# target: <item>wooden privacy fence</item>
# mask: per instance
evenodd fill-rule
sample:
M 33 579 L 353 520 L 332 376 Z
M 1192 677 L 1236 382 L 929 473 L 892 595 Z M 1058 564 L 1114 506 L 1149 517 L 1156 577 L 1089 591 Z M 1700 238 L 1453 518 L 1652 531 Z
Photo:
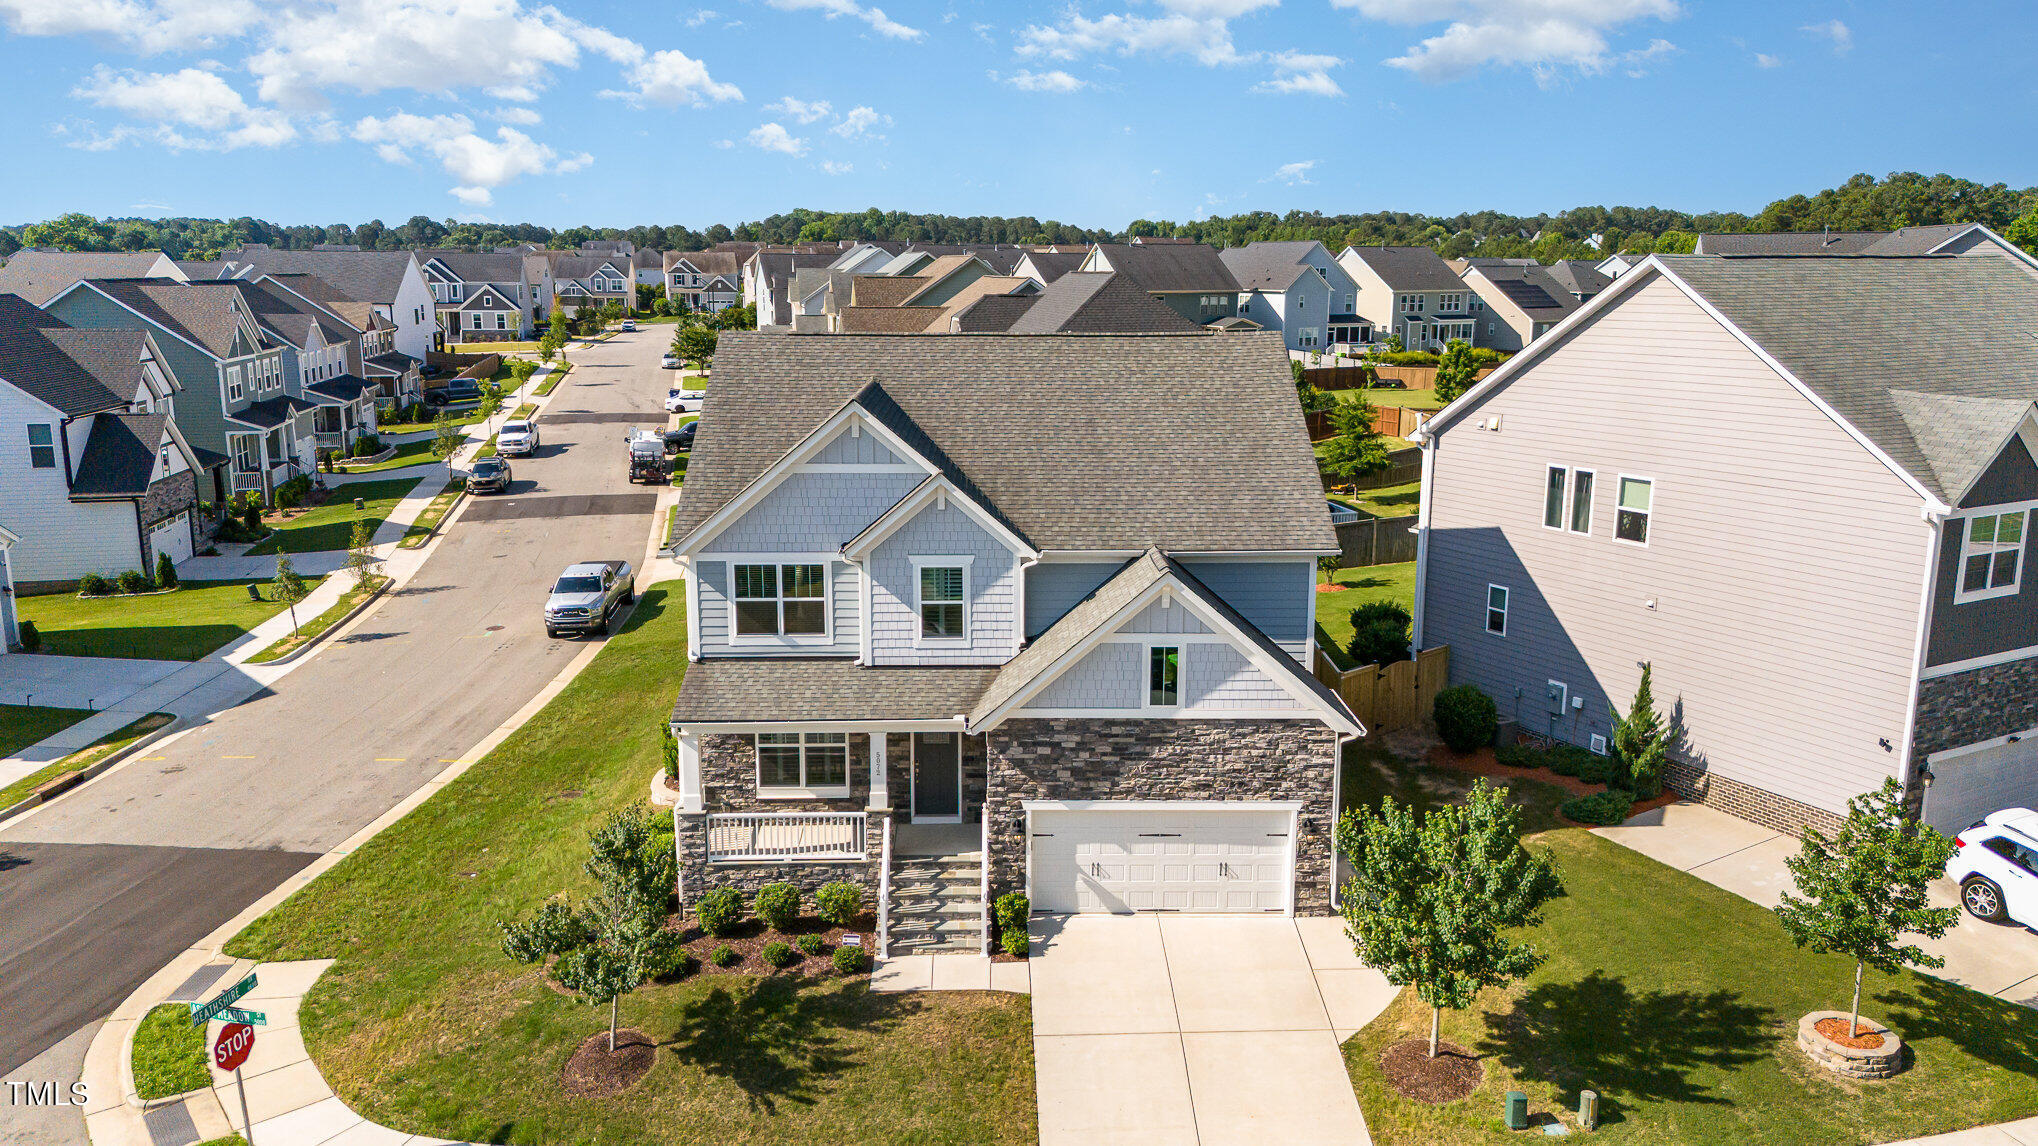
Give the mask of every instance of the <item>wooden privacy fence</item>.
M 1340 672 L 1321 648 L 1316 651 L 1315 677 L 1339 695 L 1370 734 L 1393 731 L 1418 725 L 1429 716 L 1436 695 L 1444 687 L 1448 676 L 1449 646 L 1440 646 L 1420 651 L 1414 659 L 1385 666 L 1365 666 Z
M 1406 389 L 1433 389 L 1438 368 L 1432 365 L 1399 366 L 1380 364 L 1371 366 L 1346 365 L 1312 367 L 1304 367 L 1303 381 L 1324 390 L 1332 390 L 1364 388 L 1370 385 L 1369 373 L 1381 380 L 1400 381 Z M 1497 367 L 1480 367 L 1475 374 L 1475 381 L 1483 378 Z
M 1418 521 L 1418 515 L 1395 518 L 1362 518 L 1357 521 L 1339 523 L 1334 526 L 1340 547 L 1340 568 L 1350 568 L 1401 563 L 1416 560 L 1416 538 L 1413 531 Z
M 1374 432 L 1390 438 L 1404 438 L 1435 414 L 1435 410 L 1385 406 L 1375 406 Z M 1335 435 L 1336 431 L 1329 411 L 1307 413 L 1304 418 L 1311 441 L 1322 441 Z

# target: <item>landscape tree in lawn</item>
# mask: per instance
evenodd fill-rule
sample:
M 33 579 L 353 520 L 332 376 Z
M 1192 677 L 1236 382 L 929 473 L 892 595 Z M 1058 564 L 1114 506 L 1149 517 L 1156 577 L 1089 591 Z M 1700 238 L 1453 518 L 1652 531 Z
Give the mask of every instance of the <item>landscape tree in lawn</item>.
M 352 528 L 346 564 L 354 574 L 356 586 L 364 584 L 376 562 L 371 549 L 372 532 L 366 520 L 355 521 Z
M 709 361 L 716 352 L 719 337 L 715 330 L 703 325 L 694 324 L 683 327 L 675 337 L 674 345 L 681 358 L 698 362 L 705 373 L 708 368 Z
M 590 855 L 583 868 L 599 889 L 577 908 L 559 900 L 548 901 L 528 919 L 503 922 L 503 951 L 510 958 L 526 965 L 557 955 L 549 970 L 553 979 L 588 1003 L 610 1005 L 608 1051 L 614 1053 L 620 997 L 676 966 L 681 956 L 680 936 L 663 927 L 677 877 L 671 841 L 662 837 L 634 806 L 620 813 L 589 836 Z
M 435 420 L 435 434 L 431 451 L 434 458 L 443 462 L 451 458 L 464 444 L 464 435 L 456 425 L 450 412 L 442 411 Z
M 1847 817 L 1832 838 L 1808 826 L 1799 855 L 1785 860 L 1800 894 L 1785 893 L 1776 914 L 1794 942 L 1817 953 L 1839 953 L 1856 959 L 1849 1033 L 1858 1037 L 1861 989 L 1865 966 L 1893 974 L 1905 966 L 1939 968 L 1945 961 L 1901 940 L 1908 934 L 1940 939 L 1958 920 L 1957 909 L 1932 907 L 1926 895 L 1929 881 L 1942 874 L 1955 845 L 1933 827 L 1911 820 L 1905 814 L 1902 786 L 1891 777 L 1877 790 L 1849 799 Z
M 1323 470 L 1349 483 L 1362 475 L 1380 472 L 1389 466 L 1387 445 L 1374 430 L 1376 410 L 1359 392 L 1352 400 L 1342 404 L 1329 415 L 1335 435 L 1324 447 L 1322 465 Z
M 1470 344 L 1463 339 L 1454 339 L 1449 342 L 1440 358 L 1434 384 L 1436 396 L 1440 402 L 1449 403 L 1469 389 L 1473 383 L 1477 370 Z
M 1336 844 L 1356 873 L 1343 890 L 1341 912 L 1358 956 L 1397 986 L 1414 986 L 1418 997 L 1433 1009 L 1428 1056 L 1436 1057 L 1441 1010 L 1468 1007 L 1482 988 L 1507 984 L 1531 973 L 1543 959 L 1531 944 L 1508 936 L 1514 930 L 1540 924 L 1542 907 L 1563 889 L 1550 853 L 1531 854 L 1519 841 L 1519 810 L 1483 779 L 1474 783 L 1463 805 L 1438 806 L 1418 821 L 1413 809 L 1386 797 L 1377 813 L 1360 808 L 1347 811 L 1336 828 Z
M 298 630 L 298 621 L 295 614 L 295 604 L 306 596 L 308 591 L 305 581 L 294 569 L 288 554 L 280 554 L 277 560 L 276 572 L 270 584 L 272 600 L 288 603 L 294 637 Z
M 1644 662 L 1638 687 L 1628 714 L 1624 717 L 1616 709 L 1612 710 L 1612 742 L 1615 756 L 1626 773 L 1627 786 L 1640 799 L 1652 798 L 1661 792 L 1661 776 L 1667 749 L 1666 731 L 1653 705 L 1651 663 Z

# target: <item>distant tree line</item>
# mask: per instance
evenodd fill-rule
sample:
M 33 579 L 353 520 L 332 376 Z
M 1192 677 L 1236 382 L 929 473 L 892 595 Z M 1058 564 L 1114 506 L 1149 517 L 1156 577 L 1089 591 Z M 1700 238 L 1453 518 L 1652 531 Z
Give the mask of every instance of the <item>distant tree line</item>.
M 1612 253 L 1688 252 L 1699 233 L 1805 230 L 1883 230 L 1944 223 L 1978 222 L 2038 250 L 2038 190 L 1902 171 L 1880 179 L 1861 173 L 1837 188 L 1776 200 L 1754 216 L 1731 212 L 1696 214 L 1652 207 L 1579 207 L 1559 213 L 1522 216 L 1490 211 L 1443 216 L 1387 211 L 1343 215 L 1255 212 L 1178 222 L 1137 218 L 1119 232 L 1027 217 L 959 216 L 892 211 L 830 212 L 800 209 L 737 225 L 715 224 L 700 232 L 682 225 L 553 229 L 531 224 L 476 224 L 416 216 L 393 228 L 378 219 L 359 224 L 281 226 L 258 219 L 98 219 L 74 213 L 44 222 L 0 227 L 0 257 L 24 246 L 50 246 L 68 250 L 163 250 L 174 258 L 209 259 L 250 241 L 295 250 L 323 244 L 352 244 L 367 249 L 450 247 L 480 250 L 527 241 L 565 249 L 593 239 L 624 239 L 651 250 L 693 250 L 731 239 L 779 244 L 867 239 L 938 243 L 1085 243 L 1147 237 L 1185 238 L 1222 247 L 1262 240 L 1320 240 L 1335 251 L 1347 245 L 1426 245 L 1446 256 L 1532 257 L 1544 262 Z

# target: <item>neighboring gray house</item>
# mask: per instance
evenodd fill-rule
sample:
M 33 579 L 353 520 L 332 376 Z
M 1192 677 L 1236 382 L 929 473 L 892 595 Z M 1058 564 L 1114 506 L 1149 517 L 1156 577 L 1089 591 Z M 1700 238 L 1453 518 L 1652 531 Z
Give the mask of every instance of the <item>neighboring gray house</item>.
M 1611 284 L 1612 276 L 1601 272 L 1595 263 L 1589 260 L 1561 260 L 1544 268 L 1575 300 L 1581 303 L 1587 301 Z
M 1263 241 L 1219 251 L 1219 256 L 1238 281 L 1241 292 L 1236 313 L 1267 329 L 1283 331 L 1289 351 L 1323 351 L 1331 342 L 1348 343 L 1370 341 L 1371 325 L 1356 317 L 1357 286 L 1321 243 L 1313 241 L 1277 242 Z M 1333 328 L 1347 334 L 1364 334 L 1355 338 L 1333 338 Z
M 1202 243 L 1166 243 L 1162 244 L 1098 244 L 1090 249 L 1080 269 L 1091 272 L 1114 272 L 1122 274 L 1183 317 L 1199 325 L 1237 316 L 1240 297 L 1240 283 L 1216 250 Z
M 124 252 L 68 252 L 31 248 L 15 252 L 0 269 L 0 293 L 17 295 L 40 307 L 76 283 L 87 278 L 157 278 L 182 282 L 187 276 L 183 269 L 160 251 Z
M 993 895 L 1025 889 L 1039 911 L 1197 910 L 1323 914 L 1331 909 L 1332 822 L 1339 743 L 1363 731 L 1342 703 L 1312 677 L 1315 559 L 1337 550 L 1280 338 L 1275 335 L 725 336 L 670 546 L 687 571 L 688 665 L 670 720 L 679 745 L 678 856 L 685 899 L 712 887 L 851 879 L 875 890 L 888 832 L 894 854 L 925 854 L 948 837 L 925 825 L 976 824 L 989 843 L 981 857 L 951 857 L 952 881 L 894 931 L 900 943 L 976 948 L 982 864 Z
M 439 332 L 432 293 L 416 256 L 408 251 L 280 250 L 261 244 L 250 244 L 222 256 L 228 270 L 220 277 L 252 278 L 264 275 L 310 274 L 318 277 L 344 298 L 369 305 L 394 327 L 393 350 L 422 362 L 429 351 L 439 348 Z
M 634 307 L 634 285 L 630 259 L 627 253 L 615 256 L 580 253 L 546 252 L 542 257 L 548 265 L 551 282 L 551 303 L 570 318 L 576 317 L 583 307 L 600 307 L 612 301 L 628 310 Z
M 293 291 L 282 279 L 266 276 L 256 281 L 235 280 L 269 342 L 282 348 L 285 378 L 294 384 L 286 392 L 315 406 L 312 422 L 318 450 L 348 451 L 357 439 L 376 428 L 376 401 L 380 389 L 363 377 L 362 332 L 332 312 Z
M 1449 263 L 1473 293 L 1466 305 L 1474 320 L 1475 344 L 1509 352 L 1516 352 L 1552 328 L 1581 305 L 1547 269 L 1531 260 L 1466 260 Z
M 1205 330 L 1164 304 L 1123 274 L 1079 271 L 1063 274 L 1045 288 L 1004 328 L 1014 334 L 1087 333 L 1131 334 L 1136 333 L 1193 333 Z M 963 317 L 966 326 L 972 316 L 982 322 L 988 315 L 977 315 L 979 307 L 992 312 L 1015 305 L 985 298 Z
M 1997 807 L 2038 804 L 2038 579 L 2025 576 L 2038 487 L 2038 282 L 2012 261 L 1988 257 L 1715 257 L 1653 256 L 1426 424 L 1414 639 L 1418 647 L 1451 646 L 1451 681 L 1480 686 L 1525 730 L 1603 751 L 1613 707 L 1629 704 L 1643 663 L 1653 664 L 1654 697 L 1677 731 L 1669 786 L 1775 828 L 1832 827 L 1848 799 L 1896 776 L 1932 825 L 1957 831 Z
M 1771 255 L 1886 255 L 1966 254 L 1978 251 L 2004 256 L 2028 266 L 2038 266 L 2038 261 L 1984 225 L 1969 223 L 1905 227 L 1893 231 L 1797 232 L 1703 234 L 1697 237 L 1695 253 L 1718 255 L 1766 254 Z
M 1480 316 L 1470 307 L 1476 297 L 1452 269 L 1431 247 L 1347 247 L 1336 260 L 1355 284 L 1354 316 L 1371 325 L 1379 342 L 1398 334 L 1407 350 L 1440 350 L 1452 339 L 1462 339 L 1476 346 L 1487 344 L 1476 337 Z
M 718 312 L 740 303 L 741 261 L 735 253 L 727 251 L 676 252 L 666 252 L 663 259 L 666 297 L 692 311 Z
M 414 251 L 433 296 L 439 327 L 447 343 L 536 339 L 541 290 L 533 274 L 542 275 L 547 265 L 544 259 L 531 259 L 518 252 L 473 252 L 454 250 L 422 250 Z

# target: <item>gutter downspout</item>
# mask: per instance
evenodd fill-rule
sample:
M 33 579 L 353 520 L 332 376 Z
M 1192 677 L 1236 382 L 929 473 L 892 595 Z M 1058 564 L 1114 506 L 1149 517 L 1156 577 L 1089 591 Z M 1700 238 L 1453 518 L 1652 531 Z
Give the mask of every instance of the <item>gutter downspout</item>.
M 1426 578 L 1431 517 L 1434 488 L 1433 484 L 1437 441 L 1433 433 L 1423 427 L 1410 436 L 1422 448 L 1421 489 L 1417 525 L 1416 582 L 1412 613 L 1411 638 L 1411 655 L 1424 649 Z
M 1945 523 L 1952 507 L 1930 503 L 1921 510 L 1921 516 L 1927 525 L 1928 535 L 1909 686 L 1898 758 L 1898 774 L 1907 792 L 1916 791 L 1918 799 L 1918 812 L 1921 819 L 1924 794 L 1923 774 L 1927 770 L 1925 761 L 1914 757 L 1913 750 L 1923 670 L 1928 654 Z

